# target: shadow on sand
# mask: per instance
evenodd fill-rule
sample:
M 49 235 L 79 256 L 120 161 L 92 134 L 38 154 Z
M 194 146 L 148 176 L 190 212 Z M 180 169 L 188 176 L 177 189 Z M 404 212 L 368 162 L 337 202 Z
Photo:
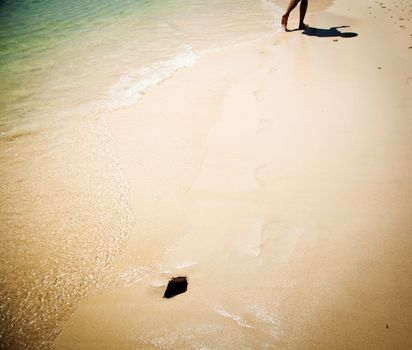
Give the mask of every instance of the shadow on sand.
M 352 38 L 358 36 L 358 34 L 353 32 L 342 32 L 337 29 L 347 28 L 350 26 L 346 26 L 332 27 L 328 29 L 310 27 L 310 26 L 304 29 L 302 33 L 302 34 L 310 36 L 325 37 L 333 37 Z

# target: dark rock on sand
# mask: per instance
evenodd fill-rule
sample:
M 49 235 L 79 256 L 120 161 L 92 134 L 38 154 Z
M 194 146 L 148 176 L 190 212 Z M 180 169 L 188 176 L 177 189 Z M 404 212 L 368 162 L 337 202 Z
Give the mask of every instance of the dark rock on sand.
M 186 277 L 173 277 L 169 282 L 163 297 L 166 298 L 170 298 L 187 291 L 188 282 Z

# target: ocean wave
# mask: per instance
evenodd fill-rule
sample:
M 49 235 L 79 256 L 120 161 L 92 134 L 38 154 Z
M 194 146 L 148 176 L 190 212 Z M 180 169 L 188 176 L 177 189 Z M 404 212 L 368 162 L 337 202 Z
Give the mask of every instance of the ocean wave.
M 118 82 L 111 88 L 109 98 L 106 105 L 110 111 L 133 106 L 140 100 L 145 93 L 155 86 L 172 77 L 179 69 L 190 67 L 196 63 L 198 56 L 189 44 L 184 44 L 181 51 L 173 58 L 169 60 L 160 61 L 143 67 L 134 72 L 128 74 L 120 78 Z

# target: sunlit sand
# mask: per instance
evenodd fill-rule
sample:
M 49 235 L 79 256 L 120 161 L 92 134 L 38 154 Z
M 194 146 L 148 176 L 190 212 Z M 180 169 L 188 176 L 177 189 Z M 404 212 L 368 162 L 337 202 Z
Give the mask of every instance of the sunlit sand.
M 117 162 L 112 171 L 121 171 L 125 181 L 112 186 L 127 186 L 127 204 L 130 211 L 129 233 L 105 271 L 106 280 L 88 290 L 62 322 L 53 344 L 57 349 L 412 349 L 412 177 L 412 51 L 411 4 L 405 0 L 365 1 L 311 1 L 306 21 L 311 27 L 304 31 L 283 32 L 276 17 L 278 32 L 203 54 L 142 95 L 138 103 L 125 108 L 99 112 L 114 148 Z M 171 298 L 163 298 L 168 281 L 177 276 L 187 277 L 187 289 Z M 290 30 L 298 26 L 297 13 L 292 13 L 288 23 Z M 110 204 L 110 197 L 102 197 L 101 216 Z M 284 7 L 287 0 L 274 3 Z

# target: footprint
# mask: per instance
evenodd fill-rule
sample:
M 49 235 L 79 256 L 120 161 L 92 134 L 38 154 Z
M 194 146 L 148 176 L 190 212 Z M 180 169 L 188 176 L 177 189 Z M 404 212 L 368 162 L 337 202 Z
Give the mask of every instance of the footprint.
M 255 90 L 253 93 L 255 97 L 255 98 L 257 101 L 261 101 L 263 98 L 263 90 L 261 89 L 257 89 L 259 90 Z
M 274 259 L 277 263 L 287 263 L 293 253 L 298 245 L 299 239 L 303 232 L 302 228 L 292 226 L 285 222 L 273 220 L 266 222 L 262 229 L 262 246 L 261 253 L 264 257 L 267 253 L 270 255 L 269 259 L 273 262 Z
M 260 134 L 264 132 L 270 124 L 270 120 L 265 118 L 261 118 L 258 122 L 258 126 L 256 130 L 256 134 Z
M 268 176 L 269 168 L 268 164 L 262 164 L 255 169 L 254 176 L 255 179 L 260 186 L 264 188 L 267 187 L 268 183 L 267 180 Z

